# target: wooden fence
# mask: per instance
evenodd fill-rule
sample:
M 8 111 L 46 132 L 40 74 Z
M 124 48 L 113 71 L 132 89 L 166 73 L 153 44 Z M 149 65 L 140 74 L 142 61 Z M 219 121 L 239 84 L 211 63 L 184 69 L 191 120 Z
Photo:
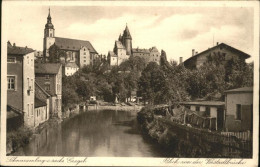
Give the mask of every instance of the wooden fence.
M 229 135 L 225 135 L 218 132 L 215 132 L 204 129 L 193 127 L 187 126 L 183 124 L 177 123 L 167 119 L 158 117 L 155 117 L 158 123 L 162 123 L 168 125 L 169 125 L 175 129 L 175 130 L 180 129 L 183 133 L 184 131 L 190 134 L 198 136 L 202 140 L 212 143 L 217 143 L 225 146 L 234 148 L 245 151 L 250 152 L 252 151 L 252 141 L 250 141 L 242 140 L 237 137 L 230 134 Z
M 239 139 L 246 141 L 252 141 L 252 135 L 250 131 L 245 131 L 247 132 L 221 132 L 221 135 L 228 136 L 229 137 L 234 136 L 238 138 Z

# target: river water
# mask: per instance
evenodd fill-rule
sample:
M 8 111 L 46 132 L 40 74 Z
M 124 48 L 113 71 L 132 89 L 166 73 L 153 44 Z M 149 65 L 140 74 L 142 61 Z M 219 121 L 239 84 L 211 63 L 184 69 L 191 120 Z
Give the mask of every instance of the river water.
M 178 136 L 174 145 L 164 148 L 144 135 L 141 134 L 141 130 L 136 118 L 136 112 L 134 111 L 96 110 L 98 111 L 87 111 L 68 119 L 57 125 L 43 128 L 39 134 L 34 134 L 34 136 L 30 143 L 13 154 L 13 155 L 34 156 L 71 156 L 94 157 L 250 157 L 250 155 L 243 155 L 243 152 L 238 151 L 228 147 L 221 147 L 218 145 L 207 144 L 202 141 L 193 139 L 192 136 L 181 140 L 181 136 L 185 135 L 185 134 Z
M 30 143 L 20 150 L 18 154 L 29 156 L 73 156 L 96 157 L 160 157 L 164 156 L 162 150 L 154 143 L 142 137 L 139 126 L 136 120 L 136 114 L 130 111 L 118 111 L 104 110 L 102 111 L 88 111 L 74 117 L 63 122 L 55 127 L 45 128 L 30 141 Z

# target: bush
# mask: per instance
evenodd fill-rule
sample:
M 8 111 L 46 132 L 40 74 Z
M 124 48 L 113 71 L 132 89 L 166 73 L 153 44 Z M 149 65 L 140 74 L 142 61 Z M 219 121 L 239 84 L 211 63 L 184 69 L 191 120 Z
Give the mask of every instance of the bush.
M 24 127 L 19 128 L 17 131 L 12 131 L 8 133 L 7 134 L 7 142 L 10 141 L 12 142 L 12 147 L 13 151 L 16 151 L 19 147 L 23 147 L 25 145 L 29 143 L 30 138 L 32 134 L 32 130 L 29 130 L 31 129 Z

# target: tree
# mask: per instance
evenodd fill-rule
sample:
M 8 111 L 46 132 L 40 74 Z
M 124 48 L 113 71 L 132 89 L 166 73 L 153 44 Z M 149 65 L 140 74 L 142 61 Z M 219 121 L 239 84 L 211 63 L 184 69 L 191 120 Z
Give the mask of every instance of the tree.
M 65 51 L 61 50 L 54 42 L 54 44 L 50 46 L 49 51 L 49 57 L 48 59 L 50 63 L 58 63 L 62 61 L 60 60 L 64 60 L 65 63 L 66 54 Z

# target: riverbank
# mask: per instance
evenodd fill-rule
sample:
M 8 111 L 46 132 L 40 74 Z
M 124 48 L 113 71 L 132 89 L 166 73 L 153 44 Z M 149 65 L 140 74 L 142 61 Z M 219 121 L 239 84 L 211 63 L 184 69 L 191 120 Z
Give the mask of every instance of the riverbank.
M 132 116 L 136 116 L 137 112 L 141 110 L 143 106 L 136 106 L 138 105 L 132 106 L 123 106 L 119 105 L 115 106 L 107 105 L 98 105 L 96 106 L 88 106 L 85 110 L 79 109 L 79 106 L 73 109 L 65 111 L 62 113 L 62 117 L 61 119 L 57 118 L 51 118 L 47 121 L 41 124 L 37 127 L 35 129 L 31 129 L 24 127 L 19 128 L 17 131 L 8 132 L 7 135 L 7 143 L 6 154 L 8 155 L 12 155 L 14 154 L 20 149 L 24 146 L 28 144 L 32 139 L 44 129 L 47 128 L 51 128 L 57 126 L 63 121 L 67 121 L 80 114 L 85 112 L 99 110 L 105 110 L 109 111 L 112 110 L 117 111 L 121 110 L 126 111 L 131 111 Z
M 144 106 L 140 105 L 126 106 L 128 105 L 122 106 L 124 105 L 114 105 L 116 106 L 108 105 L 94 105 L 92 106 L 88 106 L 87 111 L 98 110 L 114 110 L 118 111 L 116 110 L 132 111 L 136 113 L 140 111 Z
M 21 127 L 15 131 L 7 132 L 6 136 L 7 140 L 6 154 L 8 155 L 12 155 L 15 153 L 24 146 L 28 144 L 35 136 L 34 135 L 38 134 L 45 128 L 50 128 L 56 126 L 61 122 L 62 122 L 61 119 L 55 118 L 50 118 L 49 120 L 41 124 L 35 128 L 28 128 L 24 126 Z
M 179 122 L 174 122 L 169 116 L 165 115 L 157 115 L 153 113 L 163 113 L 164 108 L 145 107 L 137 114 L 137 119 L 142 129 L 142 133 L 146 136 L 150 138 L 161 147 L 163 147 L 169 156 L 170 155 L 176 157 L 190 157 L 194 158 L 199 157 L 222 158 L 248 158 L 252 157 L 252 147 L 250 143 L 246 141 L 242 141 L 238 139 L 233 136 L 227 136 L 223 135 L 219 132 L 214 132 L 203 129 L 198 128 L 185 125 Z

